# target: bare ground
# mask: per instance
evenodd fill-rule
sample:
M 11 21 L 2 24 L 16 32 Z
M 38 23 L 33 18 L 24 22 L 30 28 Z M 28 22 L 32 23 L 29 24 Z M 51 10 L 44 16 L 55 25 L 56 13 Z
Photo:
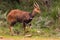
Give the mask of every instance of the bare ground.
M 0 37 L 0 40 L 60 40 L 60 37 Z

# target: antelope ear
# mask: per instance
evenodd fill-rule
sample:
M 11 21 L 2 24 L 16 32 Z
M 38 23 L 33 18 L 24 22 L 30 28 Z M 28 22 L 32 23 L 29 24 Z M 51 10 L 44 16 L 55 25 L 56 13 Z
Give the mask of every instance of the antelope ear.
M 36 2 L 36 6 L 39 8 L 38 2 L 37 4 Z

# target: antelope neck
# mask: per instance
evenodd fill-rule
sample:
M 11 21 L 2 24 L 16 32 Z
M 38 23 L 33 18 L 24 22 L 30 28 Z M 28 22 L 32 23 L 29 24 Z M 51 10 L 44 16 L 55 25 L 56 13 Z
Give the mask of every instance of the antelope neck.
M 33 18 L 34 18 L 35 14 L 36 16 L 36 11 L 35 13 L 34 9 L 32 13 L 30 13 L 30 17 Z

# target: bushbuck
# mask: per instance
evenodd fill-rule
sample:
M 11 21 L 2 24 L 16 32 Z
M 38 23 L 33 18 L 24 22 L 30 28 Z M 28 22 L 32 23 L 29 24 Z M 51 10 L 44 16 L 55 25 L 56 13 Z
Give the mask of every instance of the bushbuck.
M 32 20 L 34 17 L 35 16 L 37 15 L 35 14 L 39 14 L 41 12 L 40 9 L 39 5 L 36 3 L 34 3 L 34 8 L 32 12 L 32 13 L 24 11 L 17 9 L 12 10 L 8 13 L 7 18 L 7 20 L 9 24 L 9 28 L 12 35 L 14 34 L 13 28 L 14 24 L 17 24 L 15 23 L 19 22 L 23 24 L 23 29 L 25 30 L 27 24 L 29 24 Z M 31 25 L 32 24 L 30 24 L 30 25 Z

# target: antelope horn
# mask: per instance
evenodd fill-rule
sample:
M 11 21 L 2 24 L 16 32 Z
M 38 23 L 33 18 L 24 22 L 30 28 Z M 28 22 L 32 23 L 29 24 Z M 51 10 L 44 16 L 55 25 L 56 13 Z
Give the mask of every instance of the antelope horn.
M 34 6 L 37 7 L 37 6 L 34 2 Z
M 34 4 L 34 6 L 39 8 L 39 6 L 36 1 Z
M 39 6 L 36 1 L 36 6 L 39 7 Z

